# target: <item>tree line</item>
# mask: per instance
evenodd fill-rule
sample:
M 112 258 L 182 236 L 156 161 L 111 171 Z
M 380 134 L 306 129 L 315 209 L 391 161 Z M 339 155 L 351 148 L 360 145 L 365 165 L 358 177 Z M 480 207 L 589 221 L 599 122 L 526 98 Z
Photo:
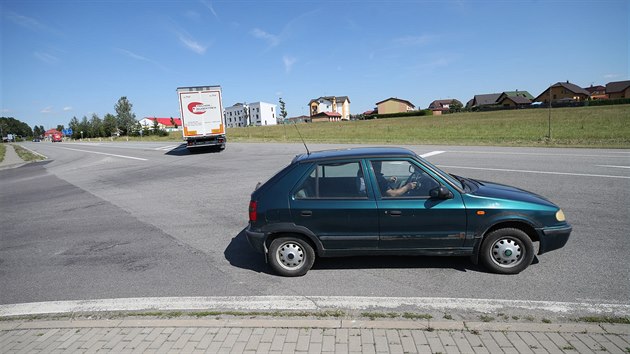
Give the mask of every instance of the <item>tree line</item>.
M 75 139 L 82 138 L 93 138 L 119 136 L 126 136 L 154 135 L 165 136 L 169 133 L 160 128 L 156 120 L 152 127 L 145 127 L 141 126 L 132 110 L 133 106 L 126 96 L 122 96 L 114 106 L 115 114 L 108 113 L 102 118 L 96 113 L 92 114 L 91 117 L 83 116 L 80 121 L 76 116 L 71 119 L 67 127 L 73 130 L 71 137 Z M 12 117 L 0 117 L 0 128 L 3 136 L 10 134 L 18 135 L 24 137 L 42 137 L 47 130 L 41 125 L 30 127 L 25 123 L 18 120 Z M 61 132 L 67 128 L 63 125 L 57 125 L 56 130 Z

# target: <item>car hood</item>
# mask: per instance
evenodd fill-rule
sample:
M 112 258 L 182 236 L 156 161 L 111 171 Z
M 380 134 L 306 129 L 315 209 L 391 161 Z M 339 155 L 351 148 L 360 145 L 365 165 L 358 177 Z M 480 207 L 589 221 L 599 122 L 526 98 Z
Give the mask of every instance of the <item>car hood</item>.
M 513 200 L 550 206 L 557 206 L 547 199 L 541 196 L 531 192 L 511 186 L 490 182 L 477 180 L 473 180 L 478 185 L 478 189 L 470 194 L 483 197 L 497 198 Z

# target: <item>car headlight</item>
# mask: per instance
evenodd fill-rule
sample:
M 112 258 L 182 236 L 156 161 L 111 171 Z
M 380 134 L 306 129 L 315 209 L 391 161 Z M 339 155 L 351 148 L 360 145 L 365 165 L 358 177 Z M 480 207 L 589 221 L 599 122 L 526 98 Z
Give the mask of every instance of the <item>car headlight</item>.
M 557 220 L 558 221 L 562 222 L 566 220 L 563 212 L 560 208 L 556 213 L 555 216 Z

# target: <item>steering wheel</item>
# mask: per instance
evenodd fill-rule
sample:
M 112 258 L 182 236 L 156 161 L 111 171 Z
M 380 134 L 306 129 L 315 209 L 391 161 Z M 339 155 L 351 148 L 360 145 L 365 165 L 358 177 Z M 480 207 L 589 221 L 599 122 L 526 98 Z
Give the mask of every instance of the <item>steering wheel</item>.
M 415 188 L 412 190 L 419 190 L 421 186 L 422 175 L 420 171 L 414 170 L 414 172 L 409 176 L 404 185 L 415 182 L 416 184 Z

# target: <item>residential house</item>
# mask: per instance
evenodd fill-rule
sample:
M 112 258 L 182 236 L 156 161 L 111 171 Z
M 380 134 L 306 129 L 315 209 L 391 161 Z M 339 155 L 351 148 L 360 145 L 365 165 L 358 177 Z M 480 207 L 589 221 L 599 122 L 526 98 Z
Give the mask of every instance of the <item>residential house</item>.
M 429 105 L 428 109 L 432 111 L 434 116 L 435 115 L 440 115 L 444 113 L 449 111 L 453 102 L 458 103 L 460 106 L 461 104 L 462 103 L 455 99 L 444 99 L 440 100 L 435 100 Z
M 516 90 L 517 91 L 506 91 L 502 93 L 496 100 L 496 104 L 505 108 L 521 108 L 528 107 L 532 102 L 534 98 L 529 92 Z
M 301 115 L 302 116 L 291 117 L 287 118 L 285 124 L 292 123 L 294 124 L 299 123 L 307 123 L 311 121 L 311 119 L 309 116 Z
M 476 95 L 470 100 L 466 103 L 466 108 L 478 108 L 486 106 L 491 106 L 496 105 L 496 101 L 501 95 L 501 93 L 492 93 L 490 94 L 484 94 Z
M 535 102 L 540 102 L 548 104 L 550 100 L 552 103 L 557 102 L 571 102 L 588 100 L 591 94 L 586 90 L 568 81 L 566 82 L 559 82 L 551 86 L 533 100 Z
M 182 129 L 182 122 L 180 118 L 167 118 L 149 117 L 145 117 L 138 122 L 144 128 L 153 129 L 157 120 L 157 125 L 159 129 L 171 132 L 172 131 L 177 131 Z
M 230 128 L 237 127 L 243 127 L 251 125 L 259 126 L 266 125 L 277 125 L 277 105 L 264 102 L 255 102 L 253 103 L 237 103 L 230 107 L 224 108 L 224 115 L 226 126 Z
M 601 85 L 596 85 L 595 87 L 592 83 L 590 87 L 585 87 L 584 89 L 589 92 L 591 101 L 592 100 L 605 99 L 608 99 L 608 96 L 606 92 L 606 87 Z
M 327 122 L 338 121 L 342 120 L 342 116 L 340 113 L 334 112 L 321 112 L 311 116 L 311 122 Z
M 346 96 L 326 96 L 324 97 L 320 97 L 316 99 L 312 99 L 309 103 L 309 108 L 310 116 L 312 117 L 320 113 L 325 112 L 339 113 L 341 117 L 341 120 L 350 120 L 350 99 Z
M 387 114 L 396 113 L 407 112 L 415 110 L 415 106 L 410 102 L 405 100 L 392 97 L 376 103 L 378 114 Z
M 606 85 L 606 93 L 610 99 L 617 99 L 630 98 L 630 80 L 628 81 L 623 81 L 611 82 Z

